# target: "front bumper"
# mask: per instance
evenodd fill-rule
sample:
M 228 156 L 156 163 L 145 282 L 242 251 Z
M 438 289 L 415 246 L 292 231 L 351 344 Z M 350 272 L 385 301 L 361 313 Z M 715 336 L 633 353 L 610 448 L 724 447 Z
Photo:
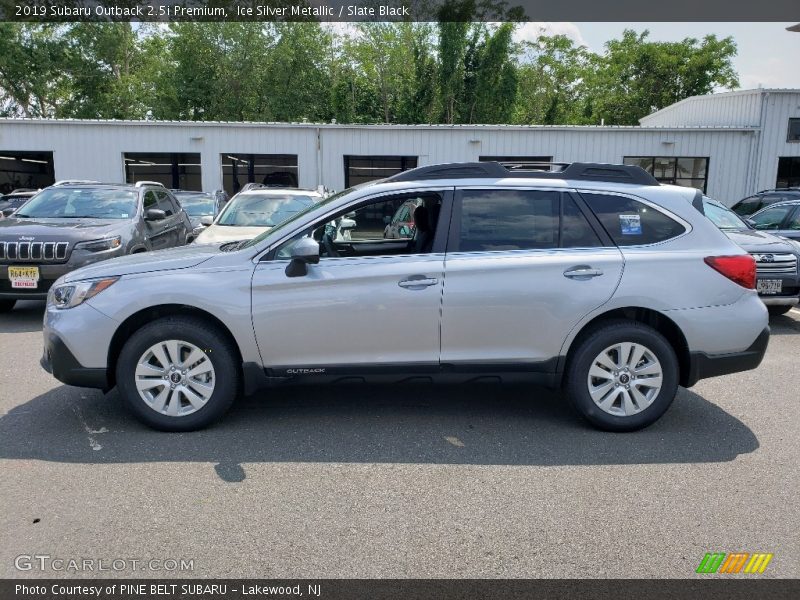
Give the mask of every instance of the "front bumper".
M 98 388 L 104 390 L 110 389 L 106 368 L 87 368 L 82 366 L 63 341 L 56 334 L 48 333 L 44 339 L 44 350 L 40 363 L 44 370 L 51 374 L 64 384 L 80 387 Z
M 797 305 L 800 300 L 797 296 L 777 296 L 763 295 L 759 297 L 766 306 L 792 306 Z
M 690 359 L 689 370 L 685 387 L 691 387 L 701 379 L 714 377 L 754 369 L 759 366 L 767 350 L 770 330 L 767 326 L 746 350 L 740 352 L 710 355 L 702 352 L 690 352 Z

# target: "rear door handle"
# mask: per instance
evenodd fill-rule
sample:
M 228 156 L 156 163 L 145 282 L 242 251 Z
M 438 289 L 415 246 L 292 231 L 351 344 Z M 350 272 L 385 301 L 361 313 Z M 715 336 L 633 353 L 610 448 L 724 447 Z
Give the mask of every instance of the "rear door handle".
M 568 278 L 583 280 L 603 275 L 603 271 L 600 269 L 596 269 L 586 265 L 581 265 L 567 269 L 563 273 L 563 275 Z
M 401 288 L 413 290 L 421 290 L 427 287 L 435 285 L 439 282 L 437 278 L 430 278 L 424 275 L 413 275 L 407 279 L 399 281 L 398 284 Z

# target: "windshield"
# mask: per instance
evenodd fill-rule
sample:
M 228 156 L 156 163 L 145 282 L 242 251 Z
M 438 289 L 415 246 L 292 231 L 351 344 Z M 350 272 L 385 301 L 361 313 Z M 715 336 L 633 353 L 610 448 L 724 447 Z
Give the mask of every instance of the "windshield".
M 211 196 L 204 194 L 176 194 L 176 197 L 182 207 L 188 215 L 193 217 L 214 215 L 215 200 Z
M 314 200 L 308 195 L 269 194 L 265 193 L 241 195 L 229 202 L 217 221 L 216 225 L 248 227 L 273 227 L 279 224 L 305 209 L 314 206 Z
M 749 226 L 735 213 L 731 210 L 717 203 L 704 200 L 704 207 L 705 215 L 719 228 L 723 230 L 738 230 L 749 229 Z
M 281 231 L 290 226 L 294 221 L 317 208 L 322 207 L 359 187 L 365 184 L 359 186 L 351 187 L 330 196 L 323 200 L 311 205 L 296 213 L 278 226 L 264 232 L 243 244 L 240 248 L 246 248 L 251 247 L 259 243 L 268 236 Z
M 87 188 L 60 188 L 56 187 L 43 190 L 39 193 L 18 212 L 14 216 L 18 218 L 88 218 L 121 219 L 133 218 L 137 213 L 137 192 L 128 190 Z

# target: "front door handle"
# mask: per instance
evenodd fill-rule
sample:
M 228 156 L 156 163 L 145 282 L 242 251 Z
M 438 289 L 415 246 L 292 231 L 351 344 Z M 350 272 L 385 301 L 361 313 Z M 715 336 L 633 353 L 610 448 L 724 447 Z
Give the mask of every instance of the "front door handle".
M 579 266 L 572 267 L 564 271 L 563 275 L 568 278 L 584 280 L 603 275 L 603 270 L 593 268 L 587 265 L 577 265 Z
M 401 288 L 413 290 L 421 290 L 438 283 L 438 278 L 431 278 L 424 275 L 413 275 L 407 279 L 399 281 L 398 284 Z

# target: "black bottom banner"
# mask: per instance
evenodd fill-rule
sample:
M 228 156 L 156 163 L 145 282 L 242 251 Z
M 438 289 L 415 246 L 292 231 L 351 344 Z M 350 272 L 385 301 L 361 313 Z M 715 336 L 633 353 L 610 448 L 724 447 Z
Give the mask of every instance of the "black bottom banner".
M 545 599 L 594 600 L 659 599 L 746 600 L 800 599 L 800 580 L 758 579 L 715 579 L 671 580 L 551 580 L 469 580 L 447 579 L 357 580 L 337 579 L 315 580 L 184 580 L 141 580 L 127 579 L 0 580 L 0 599 L 37 600 L 43 599 L 72 600 L 94 599 L 103 600 L 133 600 L 237 599 L 300 598 L 331 600 L 420 600 L 427 599 L 444 600 Z

